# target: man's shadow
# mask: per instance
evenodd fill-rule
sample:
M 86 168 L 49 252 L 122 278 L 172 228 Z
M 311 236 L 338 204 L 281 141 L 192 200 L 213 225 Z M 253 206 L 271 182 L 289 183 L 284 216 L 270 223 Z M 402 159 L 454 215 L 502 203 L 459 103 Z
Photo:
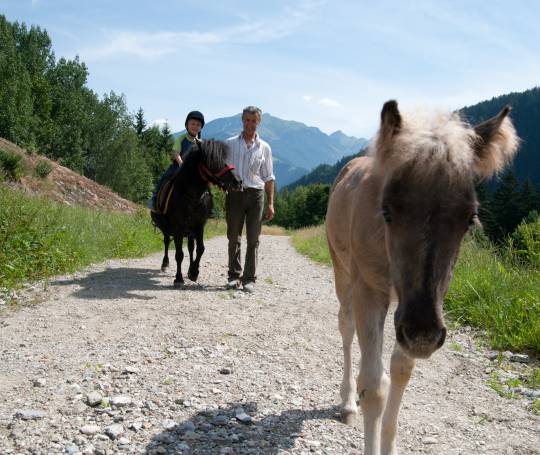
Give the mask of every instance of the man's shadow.
M 119 267 L 121 268 L 108 268 L 103 271 L 92 273 L 80 278 L 62 279 L 53 280 L 50 284 L 61 285 L 77 285 L 81 288 L 72 295 L 80 299 L 99 300 L 124 299 L 152 300 L 157 297 L 140 294 L 135 291 L 167 291 L 173 289 L 173 276 L 166 275 L 156 267 L 156 269 Z M 210 286 L 203 283 L 194 283 L 186 281 L 185 285 L 177 290 L 190 290 L 208 292 L 223 290 L 223 287 Z M 166 283 L 162 281 L 166 277 Z
M 296 438 L 300 436 L 303 429 L 303 423 L 307 420 L 339 420 L 338 406 L 329 408 L 308 410 L 294 409 L 285 411 L 281 413 L 262 416 L 257 416 L 257 403 L 229 403 L 227 408 L 202 410 L 189 419 L 154 436 L 146 449 L 146 455 L 153 455 L 157 453 L 195 455 L 213 455 L 222 453 L 239 455 L 246 454 L 264 454 L 268 455 L 280 453 L 294 447 Z

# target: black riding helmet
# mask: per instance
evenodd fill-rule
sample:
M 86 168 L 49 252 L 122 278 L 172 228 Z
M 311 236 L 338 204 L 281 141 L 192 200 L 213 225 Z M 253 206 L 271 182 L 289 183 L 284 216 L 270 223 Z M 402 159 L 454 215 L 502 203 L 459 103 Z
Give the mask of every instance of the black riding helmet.
M 188 114 L 185 121 L 185 126 L 187 129 L 187 124 L 190 119 L 200 120 L 201 124 L 201 129 L 204 127 L 205 123 L 204 117 L 202 113 L 198 111 L 192 111 L 188 113 Z

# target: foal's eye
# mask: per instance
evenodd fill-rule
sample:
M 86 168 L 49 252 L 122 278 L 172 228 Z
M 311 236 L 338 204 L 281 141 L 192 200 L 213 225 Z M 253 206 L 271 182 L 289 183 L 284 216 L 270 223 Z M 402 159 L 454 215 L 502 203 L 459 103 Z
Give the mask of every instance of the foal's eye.
M 389 224 L 392 220 L 391 217 L 390 212 L 387 206 L 383 206 L 382 209 L 382 215 L 385 222 L 385 223 Z

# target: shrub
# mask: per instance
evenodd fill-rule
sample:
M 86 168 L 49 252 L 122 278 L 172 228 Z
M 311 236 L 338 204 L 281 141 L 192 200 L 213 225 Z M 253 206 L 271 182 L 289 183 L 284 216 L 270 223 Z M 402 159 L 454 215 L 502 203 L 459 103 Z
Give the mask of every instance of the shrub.
M 46 160 L 42 160 L 35 166 L 34 171 L 34 175 L 40 178 L 44 179 L 49 175 L 52 170 L 52 167 L 50 163 Z
M 540 268 L 540 217 L 538 212 L 532 212 L 527 219 L 528 220 L 521 223 L 512 234 L 509 244 L 511 253 L 522 261 L 527 263 L 537 268 Z
M 21 156 L 17 154 L 0 149 L 0 166 L 3 170 L 7 178 L 13 180 L 19 180 L 24 173 L 24 169 Z

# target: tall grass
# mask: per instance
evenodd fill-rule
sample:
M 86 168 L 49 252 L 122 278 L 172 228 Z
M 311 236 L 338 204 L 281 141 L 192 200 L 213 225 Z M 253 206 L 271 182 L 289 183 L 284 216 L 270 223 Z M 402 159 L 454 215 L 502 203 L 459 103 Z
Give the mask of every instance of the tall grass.
M 291 240 L 294 247 L 302 254 L 317 262 L 328 265 L 332 265 L 327 243 L 324 224 L 317 226 L 300 229 L 293 232 Z
M 455 269 L 453 280 L 445 301 L 446 313 L 456 321 L 485 330 L 491 345 L 497 349 L 532 350 L 540 353 L 540 271 L 532 266 L 520 264 L 511 250 L 505 248 L 497 250 L 487 242 L 469 239 L 462 246 L 460 257 Z
M 518 260 L 509 242 L 506 248 L 496 249 L 486 240 L 478 236 L 465 238 L 450 289 L 445 300 L 445 311 L 447 316 L 457 322 L 485 330 L 486 335 L 492 347 L 496 349 L 525 350 L 540 352 L 540 271 L 532 265 L 527 265 Z M 298 251 L 316 261 L 327 265 L 331 264 L 323 225 L 295 231 L 292 236 L 292 243 Z
M 13 288 L 24 282 L 47 278 L 52 275 L 74 271 L 92 263 L 111 258 L 141 257 L 162 248 L 162 236 L 152 226 L 147 211 L 143 209 L 134 215 L 69 206 L 53 202 L 43 198 L 31 198 L 16 190 L 0 187 L 0 288 Z M 222 234 L 224 230 L 224 223 L 210 220 L 207 226 L 207 236 Z

